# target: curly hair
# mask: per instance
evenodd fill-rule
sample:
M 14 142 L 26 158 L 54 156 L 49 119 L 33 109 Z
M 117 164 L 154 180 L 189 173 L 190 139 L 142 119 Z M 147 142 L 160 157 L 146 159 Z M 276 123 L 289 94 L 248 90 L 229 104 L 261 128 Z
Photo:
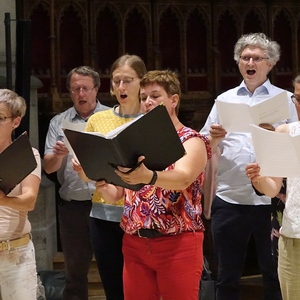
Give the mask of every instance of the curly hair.
M 234 50 L 234 60 L 238 63 L 240 59 L 240 56 L 243 50 L 248 46 L 255 46 L 259 47 L 264 50 L 269 58 L 269 61 L 274 65 L 279 61 L 280 57 L 280 46 L 277 42 L 272 40 L 263 33 L 250 33 L 241 36 L 235 45 Z

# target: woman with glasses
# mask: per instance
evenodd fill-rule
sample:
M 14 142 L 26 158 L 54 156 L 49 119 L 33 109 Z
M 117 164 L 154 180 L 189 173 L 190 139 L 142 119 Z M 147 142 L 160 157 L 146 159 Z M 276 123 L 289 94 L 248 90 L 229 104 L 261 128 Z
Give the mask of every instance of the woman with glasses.
M 123 232 L 119 225 L 123 210 L 124 200 L 122 196 L 117 202 L 112 205 L 107 203 L 96 190 L 93 196 L 93 203 L 90 216 L 91 232 L 92 243 L 98 268 L 105 292 L 107 300 L 120 300 L 124 299 L 122 277 L 123 265 L 122 244 Z M 112 65 L 110 73 L 111 77 L 111 95 L 115 97 L 119 104 L 109 110 L 97 113 L 90 117 L 87 123 L 85 130 L 91 132 L 100 132 L 106 134 L 110 131 L 139 116 L 143 111 L 139 98 L 140 81 L 142 77 L 146 72 L 146 67 L 142 59 L 135 55 L 123 55 L 116 60 Z M 74 170 L 82 170 L 83 169 L 74 162 Z
M 32 149 L 38 166 L 26 177 L 10 192 L 7 195 L 0 189 L 0 290 L 0 299 L 29 300 L 36 299 L 37 293 L 37 276 L 34 245 L 31 239 L 31 225 L 28 219 L 28 212 L 34 209 L 39 189 L 41 174 L 41 164 L 39 152 L 35 149 Z M 14 92 L 7 89 L 0 89 L 0 154 L 12 143 L 12 134 L 15 128 L 19 126 L 22 118 L 25 114 L 26 108 L 25 100 Z M 15 173 L 19 170 L 13 170 Z

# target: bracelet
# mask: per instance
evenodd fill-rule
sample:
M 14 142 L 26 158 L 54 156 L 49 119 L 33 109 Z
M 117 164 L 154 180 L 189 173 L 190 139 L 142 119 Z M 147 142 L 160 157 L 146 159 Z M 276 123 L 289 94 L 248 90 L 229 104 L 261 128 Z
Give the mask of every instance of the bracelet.
M 157 172 L 153 170 L 152 173 L 153 171 L 153 175 L 151 180 L 148 185 L 154 185 L 157 180 L 158 174 L 157 176 Z

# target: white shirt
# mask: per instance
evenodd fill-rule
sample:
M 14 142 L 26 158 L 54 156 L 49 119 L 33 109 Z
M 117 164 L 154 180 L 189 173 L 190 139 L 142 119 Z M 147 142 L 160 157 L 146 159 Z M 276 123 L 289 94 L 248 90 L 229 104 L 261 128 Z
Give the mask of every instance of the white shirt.
M 287 192 L 286 199 L 285 208 L 283 212 L 282 226 L 279 232 L 286 237 L 293 238 L 300 238 L 300 207 L 299 203 L 300 199 L 300 178 L 287 178 Z M 300 135 L 300 125 L 299 121 L 294 123 L 290 124 L 290 134 L 294 136 L 296 135 Z
M 219 146 L 221 153 L 218 164 L 216 195 L 227 202 L 235 204 L 251 205 L 270 204 L 271 200 L 269 197 L 256 195 L 250 181 L 246 175 L 245 169 L 246 165 L 256 161 L 253 145 L 251 143 L 251 133 L 230 132 L 220 141 Z M 221 94 L 218 98 L 223 101 L 241 103 L 246 103 L 250 105 L 258 103 L 272 96 L 279 94 L 284 90 L 272 85 L 268 79 L 264 84 L 256 89 L 252 95 L 248 90 L 244 81 L 238 86 Z M 209 135 L 209 131 L 211 124 L 219 124 L 219 121 L 216 106 L 214 105 L 208 117 L 204 126 L 200 132 L 205 135 Z M 289 105 L 291 118 L 287 120 L 283 120 L 280 124 L 294 122 L 298 120 L 296 109 L 290 98 L 291 93 L 289 93 Z M 279 124 L 272 124 L 277 127 Z

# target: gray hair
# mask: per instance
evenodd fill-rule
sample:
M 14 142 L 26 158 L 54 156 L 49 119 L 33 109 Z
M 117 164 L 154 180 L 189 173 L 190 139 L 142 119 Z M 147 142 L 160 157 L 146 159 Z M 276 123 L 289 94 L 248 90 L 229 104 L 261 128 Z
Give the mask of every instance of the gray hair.
M 295 86 L 295 84 L 299 84 L 300 82 L 300 75 L 297 75 L 293 81 L 293 86 Z
M 263 33 L 250 33 L 241 36 L 235 45 L 234 50 L 234 60 L 238 63 L 240 59 L 240 56 L 245 47 L 250 46 L 256 46 L 262 48 L 266 53 L 269 58 L 269 61 L 274 65 L 279 61 L 280 57 L 280 45 L 275 41 L 273 41 Z
M 26 103 L 23 97 L 20 96 L 16 93 L 8 89 L 0 89 L 0 103 L 5 105 L 10 111 L 11 115 L 12 118 L 21 117 L 21 118 L 25 115 L 26 111 Z
M 91 77 L 93 80 L 94 86 L 100 88 L 100 84 L 101 84 L 100 80 L 100 76 L 99 73 L 92 68 L 88 66 L 80 66 L 73 69 L 68 73 L 66 81 L 66 85 L 69 91 L 70 87 L 70 84 L 71 78 L 73 74 L 78 74 L 82 76 L 84 76 Z

